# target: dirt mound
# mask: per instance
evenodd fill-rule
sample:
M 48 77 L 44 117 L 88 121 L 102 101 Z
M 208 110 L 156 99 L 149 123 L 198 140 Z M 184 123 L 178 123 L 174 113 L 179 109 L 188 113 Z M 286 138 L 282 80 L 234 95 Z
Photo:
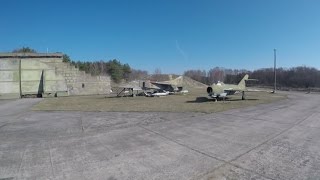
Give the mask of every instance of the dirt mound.
M 183 79 L 183 86 L 195 88 L 205 88 L 208 86 L 198 81 L 192 79 L 186 76 L 181 76 Z
M 173 84 L 177 86 L 182 86 L 188 88 L 204 88 L 208 86 L 200 82 L 194 80 L 188 77 L 184 76 L 180 76 L 176 78 L 168 81 L 165 81 L 171 84 Z
M 160 82 L 166 81 L 170 81 L 179 77 L 180 77 L 179 75 L 171 74 L 153 74 L 155 75 L 150 75 L 148 79 L 148 80 L 155 81 L 160 81 L 158 82 L 162 81 Z

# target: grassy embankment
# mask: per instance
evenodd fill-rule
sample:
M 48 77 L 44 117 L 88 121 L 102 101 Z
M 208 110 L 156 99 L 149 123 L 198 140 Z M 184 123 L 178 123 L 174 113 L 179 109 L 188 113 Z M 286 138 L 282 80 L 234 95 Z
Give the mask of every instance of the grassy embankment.
M 45 99 L 33 107 L 33 110 L 59 110 L 82 111 L 115 111 L 122 112 L 120 111 L 133 112 L 199 112 L 210 113 L 228 110 L 228 109 L 241 108 L 260 104 L 273 102 L 279 100 L 285 99 L 287 97 L 282 94 L 273 94 L 266 92 L 250 92 L 246 93 L 246 100 L 241 100 L 241 95 L 230 96 L 226 101 L 221 101 L 215 102 L 211 99 L 207 98 L 206 90 L 202 88 L 196 88 L 192 89 L 189 89 L 189 94 L 185 95 L 171 95 L 164 97 L 120 97 L 92 96 L 78 96 L 55 98 L 49 98 Z

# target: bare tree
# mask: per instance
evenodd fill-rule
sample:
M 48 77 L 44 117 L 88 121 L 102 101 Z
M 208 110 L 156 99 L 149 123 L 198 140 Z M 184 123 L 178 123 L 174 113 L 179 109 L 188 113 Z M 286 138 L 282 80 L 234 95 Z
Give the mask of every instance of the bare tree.
M 129 77 L 129 80 L 144 80 L 148 78 L 148 73 L 147 71 L 132 69 Z
M 154 73 L 152 77 L 154 80 L 161 81 L 163 79 L 161 75 L 162 73 L 161 74 L 161 69 L 160 68 L 156 68 L 154 71 Z
M 208 73 L 208 82 L 209 84 L 216 83 L 219 81 L 223 82 L 225 77 L 225 73 L 223 68 L 216 67 L 214 68 L 209 70 Z

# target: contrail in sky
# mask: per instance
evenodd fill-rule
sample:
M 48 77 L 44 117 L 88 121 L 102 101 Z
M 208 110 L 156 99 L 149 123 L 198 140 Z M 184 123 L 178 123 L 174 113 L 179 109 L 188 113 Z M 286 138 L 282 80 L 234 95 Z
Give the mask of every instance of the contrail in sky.
M 182 50 L 179 44 L 177 39 L 176 41 L 175 39 L 176 47 L 176 48 L 181 55 L 183 56 L 184 60 L 188 60 L 188 56 L 183 49 Z

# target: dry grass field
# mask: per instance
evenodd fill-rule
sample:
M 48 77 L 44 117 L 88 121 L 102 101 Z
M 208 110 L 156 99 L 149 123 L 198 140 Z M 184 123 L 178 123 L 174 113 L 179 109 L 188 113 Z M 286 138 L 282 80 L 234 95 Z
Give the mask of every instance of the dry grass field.
M 241 95 L 230 96 L 226 101 L 221 101 L 215 102 L 211 99 L 207 98 L 206 90 L 202 88 L 195 88 L 193 89 L 189 89 L 189 94 L 185 95 L 171 95 L 164 97 L 123 97 L 105 96 L 101 95 L 97 96 L 78 96 L 55 98 L 49 98 L 45 99 L 33 107 L 33 110 L 50 110 L 83 111 L 110 111 L 123 112 L 121 111 L 130 112 L 198 112 L 209 113 L 223 111 L 230 109 L 258 105 L 256 104 L 268 103 L 286 98 L 286 96 L 282 94 L 273 94 L 265 92 L 250 92 L 246 93 L 247 100 L 241 100 Z

